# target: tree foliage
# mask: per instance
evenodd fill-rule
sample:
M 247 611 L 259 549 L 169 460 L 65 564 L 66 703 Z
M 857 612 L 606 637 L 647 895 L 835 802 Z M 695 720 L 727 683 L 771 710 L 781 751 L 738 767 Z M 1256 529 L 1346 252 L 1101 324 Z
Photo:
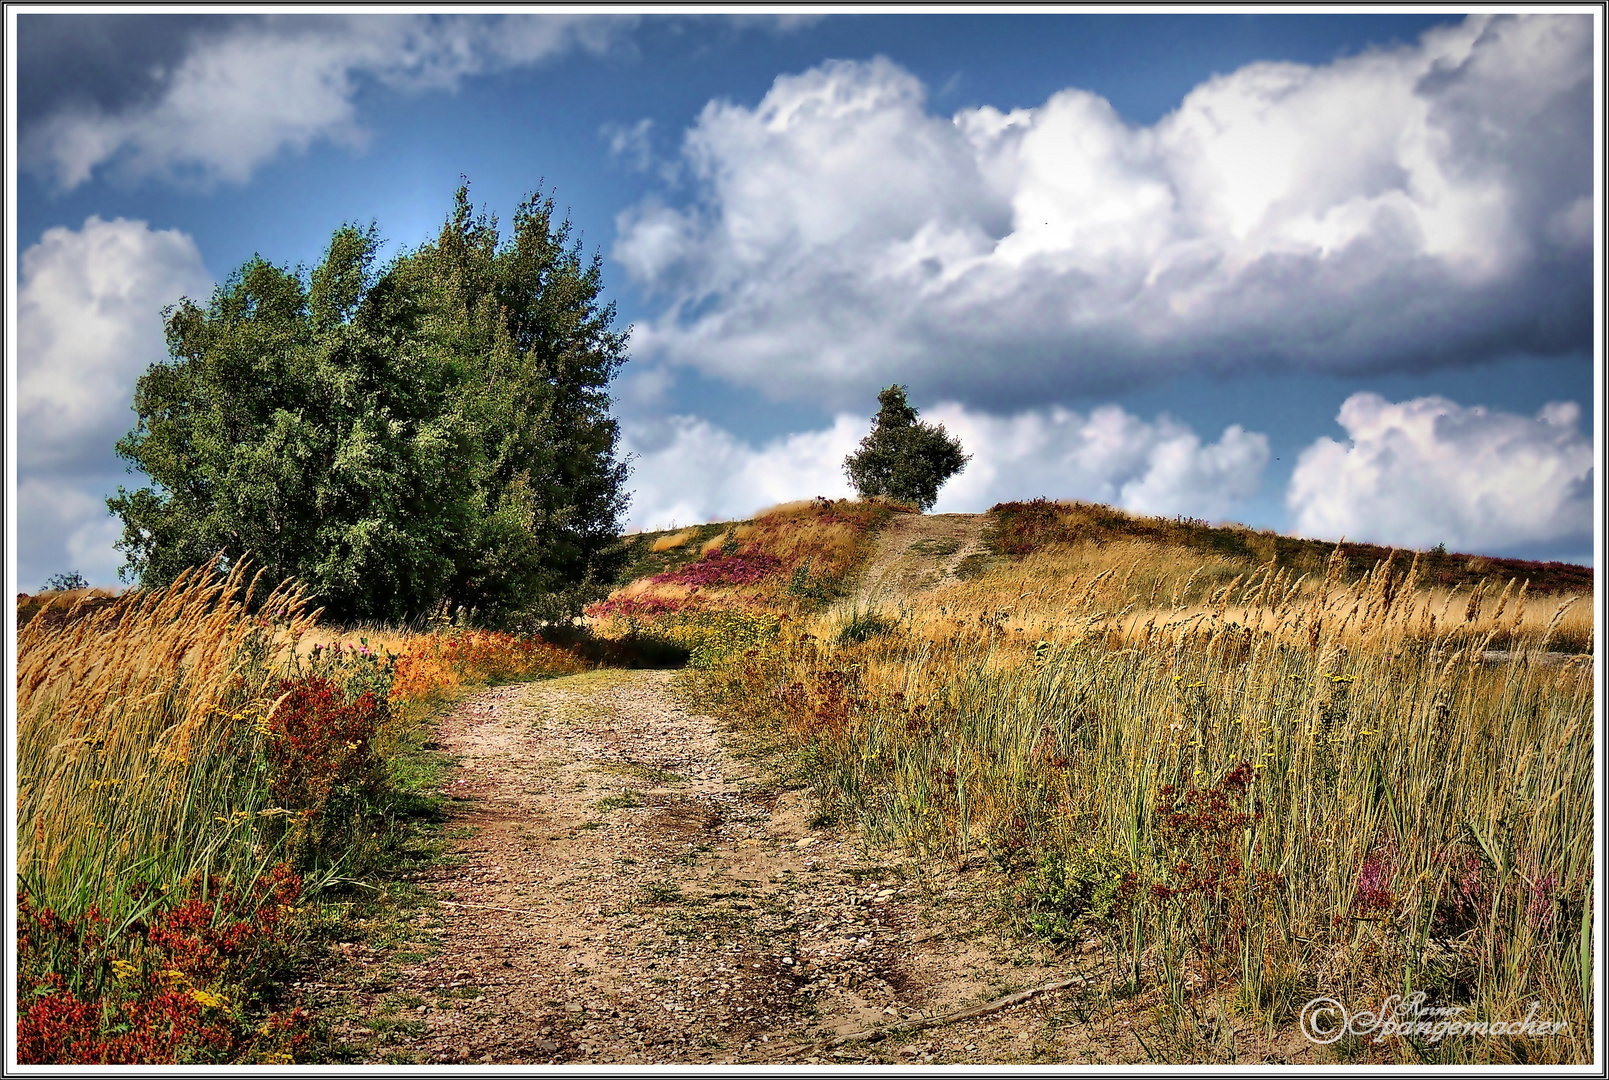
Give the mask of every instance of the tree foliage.
M 43 591 L 55 591 L 62 592 L 89 589 L 89 583 L 82 575 L 75 571 L 53 574 L 44 582 Z
M 437 238 L 377 269 L 378 231 L 345 225 L 334 234 L 321 264 L 304 274 L 253 258 L 216 289 L 205 307 L 187 299 L 164 312 L 171 359 L 142 375 L 135 389 L 136 424 L 117 451 L 155 484 L 107 500 L 123 521 L 124 576 L 157 586 L 222 552 L 225 565 L 250 555 L 277 579 L 294 575 L 316 592 L 332 618 L 396 620 L 414 617 L 443 601 L 474 608 L 491 624 L 573 614 L 600 590 L 624 555 L 618 536 L 627 495 L 607 386 L 624 362 L 628 331 L 614 329 L 614 304 L 601 305 L 601 260 L 584 260 L 567 221 L 554 223 L 552 198 L 536 194 L 518 206 L 506 241 L 493 218 L 472 212 L 464 186 Z
M 874 418 L 873 430 L 860 441 L 859 450 L 844 459 L 845 474 L 862 497 L 881 496 L 916 504 L 925 512 L 936 502 L 939 487 L 964 468 L 971 456 L 963 454 L 960 440 L 948 434 L 942 424 L 934 425 L 919 421 L 917 410 L 908 404 L 905 386 L 893 385 L 879 393 L 880 410 Z

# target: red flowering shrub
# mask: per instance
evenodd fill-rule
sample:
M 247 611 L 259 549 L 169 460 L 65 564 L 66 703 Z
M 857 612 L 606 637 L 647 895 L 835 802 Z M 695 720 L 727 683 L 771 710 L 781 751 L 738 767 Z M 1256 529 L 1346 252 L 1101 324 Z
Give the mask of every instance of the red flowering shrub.
M 1181 804 L 1175 804 L 1177 789 L 1171 784 L 1159 789 L 1157 836 L 1171 857 L 1167 862 L 1171 883 L 1158 882 L 1152 890 L 1160 900 L 1193 894 L 1220 895 L 1227 880 L 1239 877 L 1242 867 L 1237 840 L 1244 829 L 1255 817 L 1241 808 L 1253 774 L 1249 763 L 1241 762 L 1213 788 L 1186 790 Z
M 301 881 L 284 863 L 254 882 L 249 899 L 220 885 L 216 878 L 210 878 L 204 891 L 193 887 L 188 898 L 151 919 L 145 931 L 147 940 L 167 958 L 169 963 L 195 980 L 243 979 L 279 948 L 279 930 L 301 887 Z
M 76 919 L 66 919 L 48 907 L 36 907 L 26 888 L 18 895 L 18 1056 L 22 1063 L 97 1064 L 266 1061 L 291 1062 L 308 1040 L 302 1011 L 271 1013 L 255 1026 L 248 1019 L 248 1001 L 290 954 L 290 911 L 302 883 L 283 863 L 243 893 L 213 879 L 192 881 L 182 897 L 111 936 L 108 919 L 94 906 Z
M 280 807 L 300 811 L 305 819 L 317 817 L 328 809 L 355 810 L 360 800 L 376 795 L 383 778 L 372 744 L 376 729 L 387 718 L 387 703 L 369 691 L 349 700 L 337 684 L 319 675 L 281 680 L 275 694 L 284 696 L 268 719 L 268 736 L 264 752 L 270 767 L 270 793 Z
M 206 1018 L 201 1003 L 189 993 L 175 989 L 162 990 L 154 995 L 122 1000 L 110 1005 L 97 999 L 82 1001 L 63 985 L 61 977 L 52 973 L 33 990 L 47 993 L 41 1000 L 19 1003 L 18 1061 L 47 1064 L 134 1064 L 175 1063 L 181 1060 L 217 1060 L 218 1051 L 227 1049 L 231 1037 L 227 1026 Z
M 1261 869 L 1248 876 L 1241 856 L 1244 833 L 1261 816 L 1261 805 L 1245 809 L 1253 774 L 1251 763 L 1242 761 L 1212 788 L 1193 788 L 1181 794 L 1173 785 L 1161 786 L 1155 812 L 1161 878 L 1151 886 L 1152 899 L 1176 911 L 1189 940 L 1208 967 L 1220 956 L 1233 955 L 1261 907 L 1276 892 L 1281 876 Z

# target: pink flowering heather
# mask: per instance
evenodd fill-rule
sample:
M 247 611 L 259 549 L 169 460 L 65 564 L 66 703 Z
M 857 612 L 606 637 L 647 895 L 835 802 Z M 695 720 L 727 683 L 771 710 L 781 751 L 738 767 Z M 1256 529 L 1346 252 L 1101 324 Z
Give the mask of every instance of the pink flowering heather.
M 760 581 L 774 574 L 781 567 L 781 560 L 765 553 L 753 552 L 730 555 L 714 555 L 679 568 L 656 575 L 651 580 L 656 583 L 666 583 L 697 587 L 750 584 Z
M 651 618 L 680 611 L 685 607 L 685 601 L 679 598 L 668 598 L 650 595 L 631 595 L 617 597 L 586 607 L 586 613 L 593 617 Z
M 1360 908 L 1366 912 L 1383 912 L 1393 907 L 1397 899 L 1392 887 L 1395 875 L 1396 853 L 1393 846 L 1387 845 L 1371 852 L 1360 869 L 1357 885 L 1357 901 Z
M 1480 924 L 1483 914 L 1490 908 L 1490 888 L 1483 861 L 1472 853 L 1465 852 L 1452 855 L 1447 864 L 1448 879 L 1442 890 L 1436 910 L 1436 931 L 1445 935 L 1456 934 Z
M 1527 920 L 1534 931 L 1544 935 L 1551 932 L 1556 916 L 1556 905 L 1555 898 L 1558 881 L 1551 873 L 1535 881 L 1531 888 L 1531 897 L 1526 910 Z

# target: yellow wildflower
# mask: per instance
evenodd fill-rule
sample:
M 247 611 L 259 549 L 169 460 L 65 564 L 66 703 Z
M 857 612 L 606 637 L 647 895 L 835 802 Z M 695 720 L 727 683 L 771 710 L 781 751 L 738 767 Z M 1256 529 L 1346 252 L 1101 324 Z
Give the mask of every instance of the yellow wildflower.
M 191 997 L 204 1007 L 215 1008 L 223 1007 L 226 1003 L 223 998 L 197 988 L 191 988 L 189 992 Z

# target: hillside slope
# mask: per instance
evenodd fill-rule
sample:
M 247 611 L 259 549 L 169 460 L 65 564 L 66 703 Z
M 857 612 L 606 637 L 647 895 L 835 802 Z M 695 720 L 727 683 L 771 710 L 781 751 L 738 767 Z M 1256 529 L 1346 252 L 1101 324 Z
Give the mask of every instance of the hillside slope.
M 1438 626 L 1448 627 L 1448 612 L 1461 611 L 1472 634 L 1481 614 L 1512 616 L 1488 643 L 1497 649 L 1524 630 L 1540 631 L 1568 604 L 1548 635 L 1553 649 L 1577 653 L 1591 648 L 1594 572 L 1591 567 L 1437 551 L 1417 553 L 1364 544 L 1330 543 L 1190 519 L 1147 517 L 1096 504 L 1036 501 L 998 504 L 985 515 L 921 515 L 885 504 L 818 500 L 776 508 L 748 521 L 718 523 L 628 537 L 631 558 L 610 601 L 590 609 L 595 621 L 617 633 L 637 633 L 647 619 L 691 648 L 723 633 L 721 621 L 739 614 L 782 622 L 841 610 L 844 619 L 866 609 L 927 607 L 955 625 L 1011 624 L 1037 638 L 1050 636 L 1064 612 L 1075 606 L 1114 615 L 1125 633 L 1152 617 L 1167 621 L 1192 617 L 1202 605 L 1226 609 L 1277 589 L 1289 597 L 1359 584 L 1378 574 L 1389 594 L 1412 593 L 1425 605 L 1440 605 Z M 757 623 L 732 643 L 753 644 Z
M 676 623 L 643 622 L 640 634 L 715 626 L 739 612 L 770 611 L 777 631 L 725 646 L 710 632 L 691 656 L 723 719 L 794 747 L 800 773 L 826 814 L 933 867 L 950 866 L 994 896 L 1002 925 L 1064 961 L 1088 951 L 1106 966 L 1095 1023 L 1109 1024 L 1137 1002 L 1159 1023 L 1144 1035 L 1154 1060 L 1237 1062 L 1253 1032 L 1294 1033 L 1301 1003 L 1327 993 L 1339 1000 L 1378 1000 L 1412 980 L 1476 1015 L 1521 1015 L 1532 1001 L 1578 1030 L 1590 1031 L 1594 786 L 1593 741 L 1582 737 L 1595 714 L 1590 568 L 1322 543 L 1194 521 L 1136 517 L 1102 506 L 1037 502 L 998 505 L 982 517 L 885 515 L 857 541 L 865 556 L 831 593 L 794 587 L 808 576 L 767 541 L 827 510 L 795 511 L 787 529 L 763 514 L 723 558 L 771 568 L 740 586 L 671 594 L 671 578 L 633 582 L 637 603 L 680 603 Z M 1508 1046 L 1472 1039 L 1438 1045 L 1443 1064 L 1585 1060 L 1586 1037 Z M 1353 1063 L 1424 1063 L 1405 1043 L 1356 1046 Z M 678 580 L 713 582 L 717 565 L 692 562 Z M 1219 1025 L 1203 1043 L 1201 1017 Z

